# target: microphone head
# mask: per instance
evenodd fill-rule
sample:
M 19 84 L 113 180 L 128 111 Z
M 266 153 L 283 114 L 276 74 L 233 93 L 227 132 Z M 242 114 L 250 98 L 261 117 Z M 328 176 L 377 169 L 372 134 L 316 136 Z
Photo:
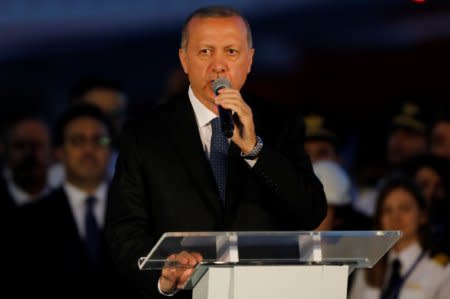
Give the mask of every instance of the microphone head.
M 222 77 L 220 77 L 212 82 L 212 87 L 214 91 L 214 92 L 217 96 L 219 90 L 223 88 L 231 88 L 231 84 L 226 78 Z

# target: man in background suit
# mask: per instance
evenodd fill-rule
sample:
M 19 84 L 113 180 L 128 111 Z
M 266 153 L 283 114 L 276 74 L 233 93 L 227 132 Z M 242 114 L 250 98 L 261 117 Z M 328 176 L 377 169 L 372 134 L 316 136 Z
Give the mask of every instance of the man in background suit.
M 116 148 L 118 139 L 126 117 L 128 98 L 125 92 L 118 82 L 111 80 L 100 78 L 83 78 L 76 82 L 69 92 L 69 102 L 70 106 L 89 104 L 99 108 L 111 122 L 113 130 L 111 134 L 112 140 L 112 147 L 113 149 L 108 167 L 108 173 L 111 179 L 114 174 L 115 165 L 118 153 Z M 65 171 L 63 165 L 58 161 L 51 166 L 49 176 L 49 181 L 52 187 L 59 187 L 65 179 Z
M 313 174 L 310 162 L 303 149 L 303 125 L 301 117 L 293 117 L 287 112 L 279 115 L 275 109 L 268 110 L 260 101 L 250 107 L 239 92 L 251 68 L 254 52 L 249 24 L 238 11 L 224 7 L 208 7 L 195 11 L 185 23 L 179 56 L 183 69 L 189 78 L 190 86 L 185 96 L 173 100 L 151 112 L 145 120 L 130 123 L 123 134 L 115 176 L 111 187 L 107 213 L 107 236 L 113 255 L 120 268 L 146 298 L 156 298 L 163 295 L 173 295 L 183 283 L 179 276 L 171 276 L 164 271 L 160 273 L 140 272 L 137 266 L 138 258 L 147 254 L 161 235 L 168 231 L 304 230 L 310 230 L 315 228 L 325 216 L 326 203 L 321 184 Z M 220 129 L 218 106 L 234 111 L 235 126 L 232 138 L 227 140 Z M 219 78 L 225 78 L 231 83 L 231 87 L 221 89 L 219 96 L 215 95 L 210 83 Z M 180 262 L 198 262 L 197 257 L 186 253 L 174 254 L 171 258 Z M 189 298 L 188 292 L 175 293 L 176 298 Z M 224 168 L 216 166 L 225 161 Z
M 29 264 L 23 265 L 29 270 L 28 279 L 36 285 L 31 294 L 40 297 L 49 298 L 124 298 L 123 284 L 119 284 L 103 238 L 103 227 L 107 196 L 108 181 L 107 168 L 110 156 L 111 126 L 105 115 L 96 107 L 87 105 L 79 105 L 71 108 L 63 115 L 55 131 L 56 142 L 66 173 L 66 179 L 61 186 L 39 202 L 24 210 L 23 216 L 27 224 L 23 229 L 27 249 L 34 257 Z
M 24 258 L 17 251 L 17 246 L 22 237 L 19 226 L 25 225 L 20 217 L 23 208 L 39 200 L 51 191 L 47 181 L 47 172 L 51 159 L 51 136 L 47 124 L 39 118 L 29 115 L 23 115 L 13 119 L 7 126 L 4 132 L 2 141 L 5 146 L 5 167 L 0 170 L 0 233 L 2 237 L 2 255 L 6 257 L 2 267 L 7 277 L 4 287 L 10 289 L 12 293 L 21 287 L 21 274 L 15 257 Z
M 7 216 L 14 210 L 43 197 L 50 192 L 50 188 L 47 183 L 47 172 L 51 159 L 51 138 L 48 126 L 44 121 L 38 118 L 30 116 L 23 116 L 16 119 L 9 125 L 4 134 L 5 154 L 5 168 L 1 169 L 0 178 L 0 205 L 3 217 Z

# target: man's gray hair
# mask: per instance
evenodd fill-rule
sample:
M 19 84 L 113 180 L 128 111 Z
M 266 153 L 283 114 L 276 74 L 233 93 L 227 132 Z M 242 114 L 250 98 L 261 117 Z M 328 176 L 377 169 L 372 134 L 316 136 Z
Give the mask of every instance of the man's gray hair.
M 233 8 L 226 6 L 209 6 L 200 8 L 191 13 L 185 21 L 182 28 L 181 37 L 181 48 L 186 51 L 188 43 L 188 32 L 187 28 L 190 21 L 194 18 L 217 18 L 232 17 L 236 16 L 241 18 L 244 22 L 246 26 L 247 30 L 247 39 L 249 47 L 252 48 L 253 46 L 253 42 L 251 30 L 250 26 L 247 19 L 237 10 Z

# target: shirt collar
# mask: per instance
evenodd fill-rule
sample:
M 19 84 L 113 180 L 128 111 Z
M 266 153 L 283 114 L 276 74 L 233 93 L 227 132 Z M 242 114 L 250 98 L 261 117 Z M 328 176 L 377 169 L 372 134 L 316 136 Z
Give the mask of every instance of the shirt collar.
M 398 253 L 396 253 L 392 251 L 389 256 L 389 260 L 390 262 L 397 258 L 398 258 L 401 263 L 402 266 L 401 271 L 404 275 L 404 271 L 410 268 L 416 260 L 421 253 L 422 249 L 419 243 L 415 242 Z
M 99 201 L 105 201 L 107 196 L 107 182 L 105 181 L 100 184 L 97 188 L 94 193 L 90 194 L 87 193 L 70 183 L 66 181 L 63 186 L 68 196 L 69 200 L 73 202 L 76 205 L 83 205 L 85 200 L 89 196 L 93 196 Z
M 31 195 L 17 185 L 14 181 L 12 175 L 12 171 L 8 168 L 4 168 L 3 175 L 7 185 L 8 190 L 17 206 L 22 206 L 36 199 L 42 198 L 50 193 L 51 189 L 47 184 L 40 193 L 34 196 Z
M 199 128 L 201 128 L 207 125 L 211 122 L 211 120 L 217 117 L 217 115 L 207 108 L 195 95 L 192 90 L 191 86 L 189 86 L 188 95 L 196 117 L 197 123 Z

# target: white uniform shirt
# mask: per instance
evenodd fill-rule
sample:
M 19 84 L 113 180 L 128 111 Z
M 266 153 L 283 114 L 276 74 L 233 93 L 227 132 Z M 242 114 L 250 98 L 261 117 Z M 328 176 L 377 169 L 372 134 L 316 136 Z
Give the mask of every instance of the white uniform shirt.
M 450 299 L 450 268 L 441 266 L 426 254 L 419 262 L 403 284 L 399 294 L 399 299 Z M 372 287 L 367 284 L 365 276 L 366 276 L 365 270 L 358 270 L 356 274 L 354 283 L 349 296 L 350 299 L 379 299 L 381 295 L 381 289 Z M 400 272 L 402 276 L 406 274 L 412 266 L 422 251 L 419 243 L 415 243 L 405 249 L 397 255 L 393 252 L 389 252 L 388 261 L 392 261 L 397 257 L 400 261 L 402 265 Z M 389 279 L 389 275 L 386 275 L 385 279 Z M 386 272 L 389 273 L 390 269 Z

